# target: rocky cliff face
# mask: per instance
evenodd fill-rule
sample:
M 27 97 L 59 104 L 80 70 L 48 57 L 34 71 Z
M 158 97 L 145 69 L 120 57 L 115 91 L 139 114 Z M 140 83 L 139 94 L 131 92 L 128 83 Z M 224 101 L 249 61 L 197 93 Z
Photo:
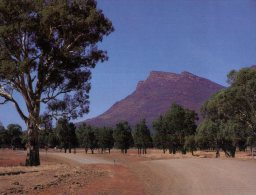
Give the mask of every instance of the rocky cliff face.
M 116 103 L 107 111 L 99 116 L 85 121 L 87 123 L 96 126 L 113 126 L 120 121 L 128 121 L 132 125 L 134 125 L 141 120 L 145 118 L 150 127 L 153 121 L 162 114 L 166 112 L 173 102 L 200 113 L 200 107 L 211 95 L 224 88 L 224 87 L 211 81 L 201 77 L 199 77 L 188 72 L 183 72 L 180 74 L 170 73 L 166 72 L 152 71 L 146 80 L 138 82 L 136 90 L 133 93 L 122 100 Z

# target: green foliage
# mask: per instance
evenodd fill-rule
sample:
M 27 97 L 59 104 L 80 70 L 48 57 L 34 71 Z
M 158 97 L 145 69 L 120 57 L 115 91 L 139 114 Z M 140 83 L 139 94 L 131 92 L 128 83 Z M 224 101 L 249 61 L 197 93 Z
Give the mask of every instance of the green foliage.
M 213 122 L 213 121 L 206 118 L 202 122 L 198 127 L 197 130 L 196 140 L 198 145 L 200 149 L 211 148 L 217 148 L 220 141 L 220 135 L 219 129 L 216 123 Z
M 184 147 L 185 139 L 186 136 L 194 135 L 197 127 L 195 121 L 198 120 L 197 114 L 193 111 L 188 109 L 184 109 L 181 105 L 173 104 L 170 109 L 166 112 L 164 116 L 160 116 L 160 118 L 153 123 L 153 127 L 155 128 L 156 132 L 156 137 L 155 139 L 161 144 L 159 144 L 163 150 L 165 152 L 168 148 L 170 153 L 176 153 L 177 150 L 181 150 L 184 154 L 186 152 Z
M 102 11 L 97 9 L 97 4 L 95 0 L 81 1 L 72 0 L 68 1 L 48 1 L 44 0 L 40 1 L 0 0 L 0 7 L 0 85 L 2 90 L 0 94 L 6 104 L 7 101 L 15 103 L 18 111 L 25 122 L 31 118 L 25 115 L 20 108 L 12 95 L 13 90 L 17 92 L 23 97 L 28 109 L 28 113 L 39 120 L 39 114 L 40 103 L 47 104 L 49 110 L 48 115 L 60 116 L 65 110 L 65 115 L 74 118 L 80 116 L 84 113 L 88 112 L 88 94 L 90 87 L 89 79 L 91 74 L 90 69 L 95 67 L 97 62 L 107 60 L 107 56 L 105 52 L 97 48 L 97 43 L 102 41 L 104 36 L 109 35 L 113 30 L 111 22 L 104 16 Z
M 0 147 L 3 148 L 1 147 L 6 147 L 7 143 L 7 138 L 8 140 L 7 132 L 5 128 L 1 123 L 0 126 Z
M 90 149 L 93 155 L 94 151 L 94 149 L 97 148 L 98 145 L 97 142 L 95 130 L 94 128 L 88 125 L 84 124 L 83 124 L 81 125 L 80 125 L 77 131 L 78 141 L 80 144 L 81 147 L 82 145 L 85 149 L 86 154 L 89 148 Z
M 55 131 L 49 131 L 48 138 L 48 146 L 52 148 L 56 147 L 60 145 L 60 141 Z
M 93 155 L 94 152 L 94 149 L 97 148 L 97 142 L 95 132 L 92 128 L 87 128 L 89 129 L 86 129 L 84 140 L 86 146 L 91 149 Z
M 153 141 L 150 132 L 149 128 L 147 127 L 145 119 L 136 125 L 133 135 L 134 143 L 134 144 L 138 149 L 138 153 L 141 154 L 141 149 L 143 149 L 143 154 L 146 154 L 147 152 L 147 148 L 152 147 L 153 143 L 152 143 Z
M 223 111 L 224 107 L 223 95 L 224 91 L 221 91 L 210 99 L 208 102 L 206 102 L 202 109 L 203 115 L 205 118 L 198 128 L 197 131 L 198 143 L 202 148 L 206 147 L 215 148 L 217 156 L 221 148 L 227 156 L 233 156 L 235 155 L 234 151 L 236 147 L 237 143 L 239 139 L 239 132 L 237 131 L 239 127 L 237 121 L 227 119 L 226 115 Z
M 101 150 L 101 152 L 102 154 L 104 150 L 108 149 L 108 150 L 110 154 L 110 150 L 113 148 L 114 144 L 113 131 L 111 128 L 102 127 L 104 128 L 97 128 L 96 131 L 97 142 L 98 148 L 102 149 Z
M 16 124 L 9 124 L 7 127 L 7 132 L 8 138 L 9 143 L 11 143 L 12 148 L 22 147 L 21 138 L 22 133 L 22 129 L 20 125 Z
M 46 131 L 40 131 L 39 134 L 39 147 L 42 148 L 48 147 L 49 143 L 48 145 L 49 141 L 49 133 Z
M 115 146 L 120 149 L 122 153 L 127 153 L 127 150 L 131 147 L 133 146 L 133 139 L 131 131 L 132 131 L 130 126 L 129 126 L 128 122 L 121 122 L 117 124 L 116 125 L 116 129 L 115 127 L 114 132 L 113 134 L 115 142 Z
M 3 104 L 10 102 L 14 105 L 18 113 L 27 125 L 28 133 L 28 153 L 27 165 L 40 165 L 38 140 L 39 128 L 42 123 L 43 115 L 47 115 L 48 118 L 60 118 L 62 117 L 74 119 L 81 116 L 89 111 L 89 98 L 91 71 L 98 62 L 102 62 L 108 59 L 106 52 L 98 48 L 97 44 L 113 31 L 113 27 L 111 21 L 105 17 L 102 11 L 97 8 L 96 0 L 87 0 L 83 1 L 77 0 L 60 0 L 56 1 L 42 0 L 38 1 L 18 0 L 0 0 L 0 103 Z M 47 108 L 44 114 L 42 108 Z M 20 106 L 24 103 L 25 107 Z
M 22 141 L 23 134 L 21 126 L 17 124 L 9 124 L 7 127 L 7 129 L 4 128 L 4 126 L 0 125 L 0 147 L 12 147 L 12 149 L 20 148 L 24 148 L 24 144 L 25 145 Z
M 76 135 L 78 140 L 78 143 L 80 147 L 85 147 L 84 142 L 85 130 L 87 127 L 87 126 L 84 122 L 83 124 L 78 126 L 76 131 Z
M 191 136 L 187 136 L 186 135 L 185 140 L 184 146 L 185 150 L 189 150 L 192 154 L 193 155 L 195 154 L 193 153 L 196 149 L 196 143 L 195 136 L 193 135 L 189 135 Z
M 216 148 L 217 151 L 220 148 L 225 152 L 227 156 L 231 156 L 234 157 L 236 148 L 245 149 L 246 140 L 248 136 L 251 137 L 256 137 L 256 102 L 255 98 L 256 88 L 256 70 L 251 68 L 244 68 L 239 71 L 231 71 L 228 75 L 228 80 L 231 86 L 219 92 L 213 96 L 206 102 L 202 108 L 202 113 L 205 119 L 197 130 L 198 140 L 210 143 L 210 146 Z
M 75 133 L 76 128 L 74 124 L 73 123 L 69 123 L 67 119 L 63 118 L 62 118 L 58 120 L 56 128 L 56 132 L 58 137 L 60 141 L 60 146 L 64 148 L 66 154 L 66 150 L 69 149 L 69 152 L 71 152 L 71 148 L 75 148 L 77 145 L 76 131 Z
M 166 125 L 165 118 L 162 116 L 160 116 L 159 119 L 155 120 L 153 123 L 153 128 L 155 129 L 156 133 L 156 135 L 154 137 L 154 143 L 156 147 L 163 149 L 164 154 L 167 148 L 168 150 L 169 145 L 169 141 L 168 130 Z

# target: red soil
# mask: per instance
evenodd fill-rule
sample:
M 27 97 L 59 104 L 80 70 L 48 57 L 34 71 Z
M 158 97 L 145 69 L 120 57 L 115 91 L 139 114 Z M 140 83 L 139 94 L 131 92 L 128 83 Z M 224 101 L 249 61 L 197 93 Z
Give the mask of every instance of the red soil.
M 4 149 L 0 149 L 0 167 L 15 166 L 24 165 L 26 157 L 26 153 L 23 151 L 14 150 Z

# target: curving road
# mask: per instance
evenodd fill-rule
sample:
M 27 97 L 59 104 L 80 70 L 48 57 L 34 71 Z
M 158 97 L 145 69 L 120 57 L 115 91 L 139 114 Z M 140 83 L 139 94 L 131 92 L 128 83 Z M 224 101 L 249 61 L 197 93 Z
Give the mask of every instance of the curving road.
M 201 158 L 170 159 L 160 160 L 131 161 L 128 157 L 121 155 L 118 160 L 118 164 L 126 166 L 144 183 L 149 194 L 160 195 L 256 195 L 256 160 L 221 159 Z M 113 161 L 114 157 L 108 155 L 102 158 L 92 155 L 86 155 L 81 153 L 75 154 L 53 153 L 48 154 L 53 157 L 57 157 L 59 159 L 65 159 L 73 163 L 86 164 L 114 164 Z

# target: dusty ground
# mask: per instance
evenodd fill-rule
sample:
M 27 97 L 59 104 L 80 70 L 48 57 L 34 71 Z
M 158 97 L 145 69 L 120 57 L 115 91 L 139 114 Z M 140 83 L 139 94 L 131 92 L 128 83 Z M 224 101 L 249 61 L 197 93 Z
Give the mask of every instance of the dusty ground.
M 0 150 L 0 194 L 79 194 L 125 194 L 146 194 L 143 185 L 134 173 L 130 172 L 127 167 L 109 160 L 105 160 L 90 154 L 87 155 L 79 153 L 75 154 L 68 154 L 52 152 L 46 153 L 41 151 L 41 166 L 37 167 L 28 167 L 20 166 L 20 163 L 24 162 L 25 156 L 26 155 L 24 151 L 20 151 Z M 24 158 L 15 158 L 15 156 L 21 156 Z M 7 158 L 8 160 L 10 166 L 7 166 Z
M 176 154 L 177 155 L 164 154 L 158 150 L 149 150 L 147 155 L 138 156 L 135 150 L 129 150 L 127 155 L 122 154 L 118 151 L 114 150 L 111 154 L 86 154 L 81 150 L 77 150 L 76 154 L 66 154 L 55 151 L 50 151 L 46 154 L 43 150 L 40 154 L 41 156 L 41 167 L 27 167 L 21 166 L 25 159 L 25 151 L 20 151 L 0 150 L 0 194 L 119 194 L 167 194 L 196 195 L 205 194 L 220 195 L 225 194 L 229 195 L 256 194 L 256 160 L 252 160 L 248 153 L 238 153 L 236 159 L 228 159 L 222 154 L 220 159 L 214 159 L 214 152 L 197 152 L 196 156 Z
M 256 195 L 256 163 L 252 161 L 248 161 L 224 159 L 201 159 L 190 158 L 188 159 L 158 160 L 154 161 L 144 162 L 147 167 L 151 169 L 156 176 L 160 181 L 157 186 L 161 190 L 156 189 L 154 194 L 193 195 L 244 195 Z

